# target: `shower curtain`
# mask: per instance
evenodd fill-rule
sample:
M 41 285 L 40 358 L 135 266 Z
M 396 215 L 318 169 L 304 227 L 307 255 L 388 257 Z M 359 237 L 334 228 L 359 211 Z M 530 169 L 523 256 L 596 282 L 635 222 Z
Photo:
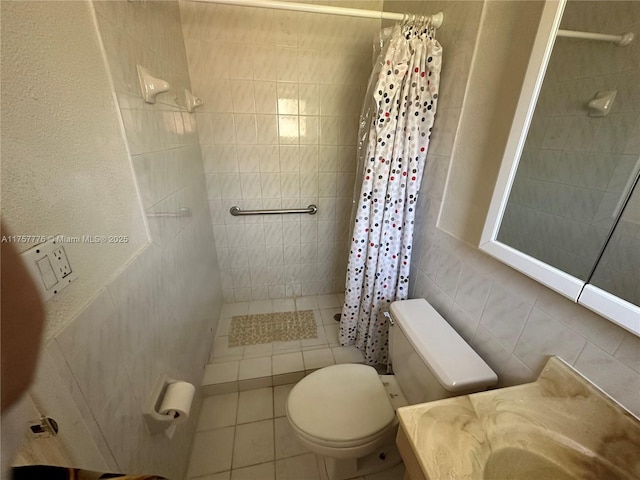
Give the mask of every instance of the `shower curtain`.
M 354 345 L 363 352 L 367 365 L 388 364 L 388 324 L 383 314 L 391 302 L 407 298 L 415 210 L 437 104 L 442 49 L 434 36 L 435 31 L 425 23 L 414 22 L 393 27 L 390 40 L 378 59 L 379 64 L 372 74 L 360 124 L 360 148 L 364 158 L 361 184 L 355 214 L 346 279 L 345 297 L 340 324 L 340 341 L 343 346 Z M 371 102 L 371 116 L 366 119 L 367 102 Z

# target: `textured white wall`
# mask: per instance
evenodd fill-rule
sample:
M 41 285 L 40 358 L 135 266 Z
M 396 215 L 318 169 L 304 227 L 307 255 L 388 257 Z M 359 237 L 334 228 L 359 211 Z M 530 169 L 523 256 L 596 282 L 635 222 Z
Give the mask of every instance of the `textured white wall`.
M 89 3 L 83 2 L 19 2 L 2 2 L 2 219 L 13 234 L 36 235 L 128 235 L 130 242 L 121 244 L 66 244 L 65 248 L 71 265 L 79 274 L 79 279 L 47 303 L 47 338 L 61 330 L 97 292 L 147 241 L 142 213 L 113 95 L 101 52 Z M 19 251 L 25 251 L 34 244 L 16 244 Z

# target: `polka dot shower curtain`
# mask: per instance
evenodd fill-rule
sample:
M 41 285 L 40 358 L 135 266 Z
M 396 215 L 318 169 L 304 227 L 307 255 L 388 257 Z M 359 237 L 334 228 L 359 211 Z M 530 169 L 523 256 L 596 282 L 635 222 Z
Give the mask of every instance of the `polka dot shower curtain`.
M 394 26 L 388 46 L 380 55 L 379 75 L 372 74 L 369 90 L 374 97 L 364 100 L 374 102 L 369 123 L 361 119 L 365 142 L 361 147 L 365 152 L 362 184 L 357 203 L 346 278 L 345 302 L 343 307 L 340 326 L 340 340 L 342 345 L 354 345 L 363 352 L 367 363 L 386 365 L 388 358 L 388 324 L 383 314 L 391 302 L 407 298 L 415 210 L 437 104 L 442 48 L 434 37 L 434 31 L 424 24 L 414 23 Z

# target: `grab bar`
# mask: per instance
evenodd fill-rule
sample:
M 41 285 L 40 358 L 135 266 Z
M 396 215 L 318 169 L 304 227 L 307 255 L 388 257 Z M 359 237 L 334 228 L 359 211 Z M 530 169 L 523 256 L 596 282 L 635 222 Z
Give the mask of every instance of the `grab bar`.
M 306 208 L 294 209 L 275 209 L 253 210 L 242 210 L 237 206 L 231 206 L 230 211 L 231 215 L 235 216 L 254 215 L 261 215 L 284 214 L 304 214 L 306 213 L 312 215 L 316 214 L 318 209 L 316 205 L 312 204 Z

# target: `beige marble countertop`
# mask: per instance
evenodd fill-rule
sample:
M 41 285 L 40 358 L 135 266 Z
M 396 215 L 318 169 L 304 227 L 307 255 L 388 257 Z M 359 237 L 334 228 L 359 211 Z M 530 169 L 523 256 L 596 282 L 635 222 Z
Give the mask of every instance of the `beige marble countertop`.
M 400 408 L 398 412 L 401 428 L 400 436 L 405 435 L 424 476 L 432 480 L 455 479 L 545 479 L 595 479 L 640 479 L 640 421 L 616 403 L 559 358 L 551 357 L 537 380 L 532 383 Z

